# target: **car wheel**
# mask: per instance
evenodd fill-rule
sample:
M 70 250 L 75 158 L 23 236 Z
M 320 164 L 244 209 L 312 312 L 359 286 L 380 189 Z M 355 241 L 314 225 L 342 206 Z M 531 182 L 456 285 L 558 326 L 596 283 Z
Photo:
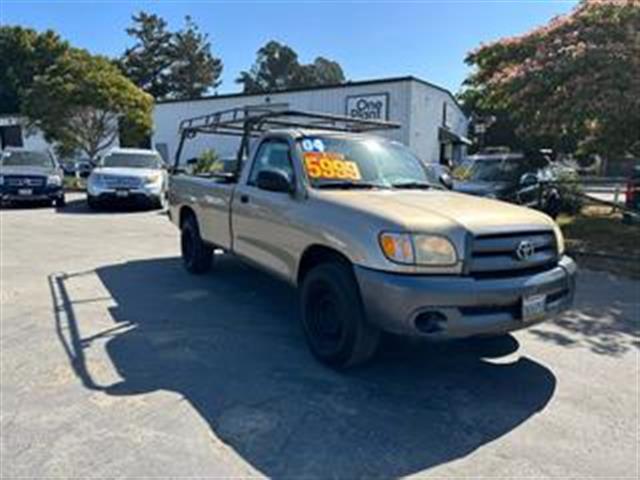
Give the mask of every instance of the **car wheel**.
M 88 205 L 91 210 L 96 210 L 99 208 L 99 204 L 97 200 L 97 199 L 90 195 L 87 195 L 87 201 Z
M 210 270 L 213 262 L 213 248 L 205 244 L 200 235 L 197 221 L 194 216 L 189 216 L 183 222 L 181 228 L 181 248 L 183 263 L 187 271 L 193 274 L 201 274 Z
M 304 277 L 301 288 L 301 317 L 304 334 L 311 351 L 319 361 L 334 368 L 344 368 L 364 363 L 374 355 L 380 340 L 380 330 L 367 322 L 356 279 L 350 266 L 340 262 L 323 263 L 314 268 Z
M 64 194 L 54 200 L 54 202 L 56 207 L 58 208 L 62 208 L 66 206 L 66 199 Z

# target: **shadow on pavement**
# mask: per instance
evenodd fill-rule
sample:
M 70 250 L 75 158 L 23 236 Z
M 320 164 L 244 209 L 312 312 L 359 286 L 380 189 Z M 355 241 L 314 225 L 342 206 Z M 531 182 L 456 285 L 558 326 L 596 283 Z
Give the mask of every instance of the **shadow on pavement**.
M 127 201 L 115 202 L 108 205 L 102 206 L 98 209 L 93 209 L 89 208 L 86 198 L 75 198 L 67 201 L 66 207 L 56 208 L 56 213 L 64 214 L 94 215 L 120 213 L 133 213 L 148 212 L 154 210 L 150 205 L 141 202 Z
M 560 346 L 572 348 L 585 347 L 595 353 L 616 357 L 624 354 L 630 350 L 640 349 L 640 282 L 603 272 L 592 271 L 587 275 L 582 275 L 577 292 L 575 308 L 555 320 L 543 324 L 529 331 L 542 340 L 554 343 Z M 601 300 L 607 298 L 606 304 Z
M 193 278 L 184 272 L 178 258 L 133 261 L 83 273 L 50 277 L 58 334 L 74 370 L 84 386 L 114 396 L 138 395 L 163 389 L 179 392 L 210 425 L 211 431 L 253 467 L 269 477 L 395 477 L 415 473 L 464 456 L 506 434 L 543 409 L 554 394 L 556 379 L 550 370 L 525 356 L 507 363 L 488 360 L 518 350 L 517 340 L 510 335 L 494 341 L 470 341 L 442 344 L 427 344 L 399 339 L 390 340 L 372 365 L 340 374 L 327 369 L 315 362 L 307 351 L 298 324 L 295 292 L 261 273 L 223 256 L 212 274 Z M 117 305 L 109 309 L 115 325 L 97 336 L 82 337 L 68 283 L 79 276 L 96 274 Z M 84 351 L 99 337 L 106 341 L 106 350 L 122 381 L 109 385 L 97 385 L 84 362 Z

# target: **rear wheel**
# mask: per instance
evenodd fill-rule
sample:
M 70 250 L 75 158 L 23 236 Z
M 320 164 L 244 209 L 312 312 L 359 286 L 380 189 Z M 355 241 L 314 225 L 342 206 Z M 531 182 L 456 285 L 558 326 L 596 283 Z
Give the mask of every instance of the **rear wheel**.
M 314 356 L 323 363 L 335 368 L 345 368 L 366 362 L 374 355 L 380 339 L 380 330 L 367 322 L 357 283 L 350 265 L 338 261 L 317 265 L 303 279 L 301 290 L 301 316 L 305 337 Z
M 210 270 L 213 262 L 213 248 L 205 244 L 201 238 L 197 221 L 194 216 L 189 216 L 182 222 L 181 231 L 181 247 L 183 263 L 187 271 L 194 274 L 201 274 Z

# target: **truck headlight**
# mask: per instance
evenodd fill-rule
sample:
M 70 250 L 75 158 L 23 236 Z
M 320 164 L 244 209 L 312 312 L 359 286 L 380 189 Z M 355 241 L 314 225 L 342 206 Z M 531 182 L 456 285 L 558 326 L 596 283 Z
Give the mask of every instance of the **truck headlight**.
M 156 173 L 144 177 L 145 184 L 153 184 L 157 183 L 161 180 L 162 176 L 160 173 Z
M 448 239 L 442 236 L 422 234 L 415 234 L 413 238 L 416 256 L 416 264 L 420 265 L 445 266 L 455 265 L 457 262 L 457 254 L 454 246 Z
M 554 226 L 554 232 L 556 240 L 558 255 L 563 255 L 565 252 L 565 246 L 564 237 L 560 228 L 556 223 Z
M 447 238 L 438 235 L 424 234 L 392 233 L 385 232 L 380 235 L 379 240 L 380 246 L 385 256 L 393 262 L 412 265 L 429 266 L 451 266 L 456 264 L 458 259 L 455 247 Z
M 47 177 L 47 185 L 49 186 L 53 186 L 57 187 L 62 185 L 62 178 L 58 175 L 51 175 Z

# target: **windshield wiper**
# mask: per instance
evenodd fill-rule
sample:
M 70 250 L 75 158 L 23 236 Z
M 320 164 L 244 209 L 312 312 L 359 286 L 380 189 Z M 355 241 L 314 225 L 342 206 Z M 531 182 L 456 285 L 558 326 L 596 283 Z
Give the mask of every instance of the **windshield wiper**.
M 324 182 L 314 186 L 319 189 L 330 189 L 334 188 L 339 189 L 365 189 L 384 188 L 383 185 L 376 184 L 368 182 L 360 182 L 345 180 L 341 180 L 337 181 Z
M 409 181 L 403 182 L 394 183 L 391 185 L 393 188 L 404 189 L 436 189 L 440 188 L 431 183 L 423 181 Z

